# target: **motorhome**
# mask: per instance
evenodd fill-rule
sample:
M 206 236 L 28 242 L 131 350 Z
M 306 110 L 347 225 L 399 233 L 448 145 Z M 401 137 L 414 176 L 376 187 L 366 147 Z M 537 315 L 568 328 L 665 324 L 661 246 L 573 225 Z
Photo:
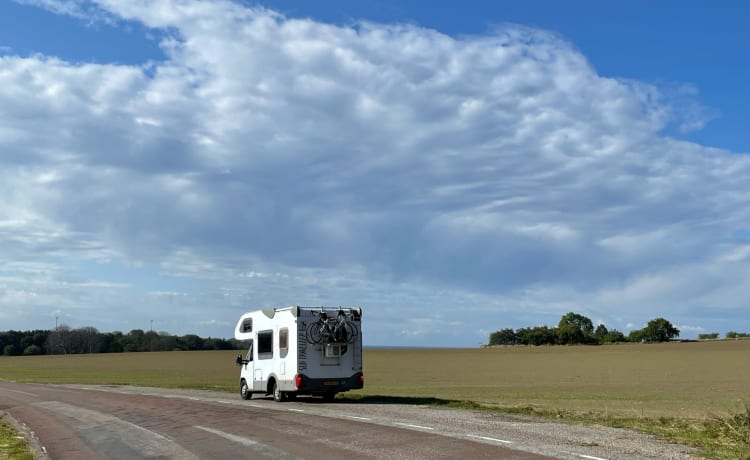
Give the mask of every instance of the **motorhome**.
M 280 402 L 301 395 L 315 395 L 330 400 L 338 393 L 363 388 L 361 308 L 306 308 L 295 306 L 282 308 L 272 308 L 248 312 L 241 315 L 235 329 L 235 338 L 249 343 L 247 354 L 236 357 L 236 364 L 241 367 L 239 384 L 242 399 L 250 399 L 253 394 L 272 395 L 274 400 Z

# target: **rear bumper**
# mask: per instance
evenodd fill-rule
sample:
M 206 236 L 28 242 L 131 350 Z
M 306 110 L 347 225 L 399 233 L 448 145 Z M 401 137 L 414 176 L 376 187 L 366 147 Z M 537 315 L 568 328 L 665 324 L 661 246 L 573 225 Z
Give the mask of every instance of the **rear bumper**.
M 310 378 L 303 374 L 300 374 L 301 380 L 296 392 L 298 394 L 317 394 L 336 393 L 348 391 L 354 389 L 361 389 L 364 385 L 363 372 L 358 372 L 349 377 L 325 378 Z

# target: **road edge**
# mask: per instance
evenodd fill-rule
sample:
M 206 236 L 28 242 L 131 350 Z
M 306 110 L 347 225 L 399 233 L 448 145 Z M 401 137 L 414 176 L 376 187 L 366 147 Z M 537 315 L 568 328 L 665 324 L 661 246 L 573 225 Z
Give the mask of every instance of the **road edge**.
M 50 460 L 49 456 L 34 432 L 24 423 L 19 421 L 8 412 L 0 409 L 0 419 L 10 424 L 26 441 L 33 452 L 34 458 L 37 460 Z

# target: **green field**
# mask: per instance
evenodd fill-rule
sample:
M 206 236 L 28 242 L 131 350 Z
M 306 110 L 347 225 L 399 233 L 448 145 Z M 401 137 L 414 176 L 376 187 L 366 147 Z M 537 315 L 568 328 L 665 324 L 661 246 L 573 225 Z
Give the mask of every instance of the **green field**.
M 351 394 L 436 398 L 454 400 L 467 400 L 489 405 L 601 413 L 615 416 L 676 417 L 700 417 L 726 414 L 750 401 L 750 341 L 717 341 L 713 342 L 608 345 L 604 346 L 507 347 L 472 349 L 368 349 L 364 351 L 365 389 Z M 236 391 L 239 369 L 233 364 L 237 351 L 207 351 L 203 352 L 179 352 L 13 357 L 0 357 L 0 379 L 29 382 L 118 384 Z
M 346 396 L 422 402 L 451 403 L 458 406 L 477 407 L 474 402 L 490 408 L 564 417 L 581 421 L 588 419 L 610 424 L 633 426 L 701 445 L 705 440 L 692 440 L 715 423 L 746 411 L 746 404 L 750 402 L 750 341 L 714 341 L 708 342 L 592 346 L 508 347 L 465 349 L 365 349 L 364 356 L 365 389 L 352 392 Z M 29 382 L 114 384 L 237 391 L 238 369 L 233 363 L 238 351 L 208 351 L 51 356 L 0 357 L 0 379 Z M 729 442 L 718 432 L 707 434 L 722 443 Z

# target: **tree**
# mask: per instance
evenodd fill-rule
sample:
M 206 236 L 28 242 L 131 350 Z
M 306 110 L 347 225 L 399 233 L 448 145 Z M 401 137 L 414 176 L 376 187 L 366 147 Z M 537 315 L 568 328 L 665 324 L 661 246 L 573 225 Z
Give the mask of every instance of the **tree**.
M 629 333 L 628 337 L 628 341 L 631 342 L 636 343 L 641 342 L 645 342 L 645 334 L 644 329 L 637 329 L 639 330 L 634 330 Z
M 607 333 L 603 338 L 603 343 L 610 343 L 627 342 L 628 340 L 622 332 L 613 329 L 607 332 Z
M 64 324 L 62 324 L 48 334 L 46 347 L 49 354 L 66 354 L 71 352 L 71 331 L 70 327 Z
M 74 353 L 78 354 L 85 353 L 97 353 L 101 351 L 101 338 L 97 329 L 93 327 L 82 327 L 70 331 L 70 348 L 69 353 Z
M 162 351 L 169 351 L 173 350 L 178 349 L 178 338 L 165 332 L 159 332 L 158 337 L 158 341 L 157 350 Z
M 103 353 L 123 352 L 123 334 L 119 330 L 114 332 L 101 334 L 101 349 Z
M 188 334 L 178 338 L 178 344 L 182 349 L 191 351 L 196 350 L 201 350 L 203 346 L 203 339 L 195 334 Z
M 558 327 L 558 336 L 560 344 L 573 344 L 590 343 L 594 329 L 592 321 L 588 318 L 582 315 L 573 312 L 569 312 L 561 317 Z
M 142 329 L 132 329 L 123 339 L 123 349 L 127 352 L 144 351 L 144 340 L 145 334 Z
M 680 331 L 676 328 L 667 320 L 663 318 L 655 318 L 648 323 L 645 329 L 645 334 L 647 341 L 654 342 L 665 342 L 677 337 L 679 337 Z
M 515 345 L 518 343 L 518 339 L 514 330 L 509 328 L 499 330 L 490 334 L 489 341 L 489 345 Z
M 557 343 L 558 332 L 556 328 L 549 328 L 546 326 L 538 326 L 531 328 L 523 328 L 516 331 L 517 338 L 519 344 L 536 346 L 541 345 L 553 345 Z
M 680 331 L 676 328 L 666 319 L 660 317 L 651 320 L 648 322 L 646 327 L 640 330 L 631 331 L 629 337 L 630 341 L 637 342 L 665 342 L 670 340 L 679 336 Z
M 594 332 L 594 336 L 600 341 L 604 341 L 604 339 L 607 335 L 609 332 L 605 325 L 603 324 L 599 324 Z

